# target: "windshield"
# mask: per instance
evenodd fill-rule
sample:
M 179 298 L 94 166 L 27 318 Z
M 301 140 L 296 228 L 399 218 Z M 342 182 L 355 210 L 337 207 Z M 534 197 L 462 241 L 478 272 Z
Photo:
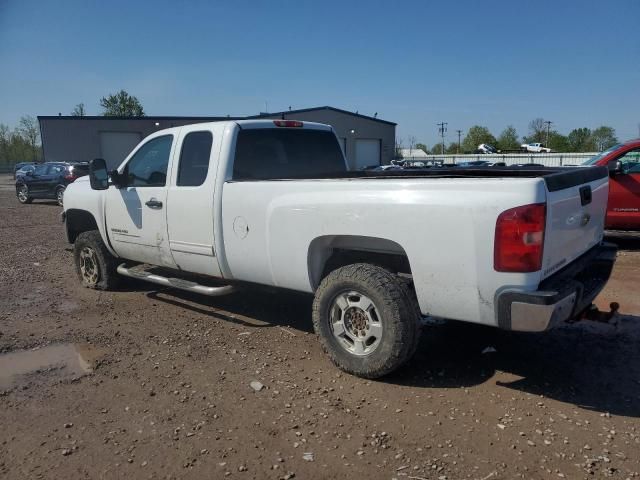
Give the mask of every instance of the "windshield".
M 606 150 L 591 158 L 582 163 L 582 165 L 593 165 L 599 161 L 601 159 L 622 146 L 622 144 L 617 144 L 612 147 L 607 150 Z

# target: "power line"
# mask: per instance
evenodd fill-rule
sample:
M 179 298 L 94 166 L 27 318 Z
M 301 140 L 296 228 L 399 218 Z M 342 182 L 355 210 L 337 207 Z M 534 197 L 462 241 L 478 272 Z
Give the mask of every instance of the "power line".
M 444 156 L 445 150 L 445 146 L 444 139 L 447 128 L 448 123 L 446 122 L 436 123 L 439 127 L 439 133 L 442 138 L 442 153 Z

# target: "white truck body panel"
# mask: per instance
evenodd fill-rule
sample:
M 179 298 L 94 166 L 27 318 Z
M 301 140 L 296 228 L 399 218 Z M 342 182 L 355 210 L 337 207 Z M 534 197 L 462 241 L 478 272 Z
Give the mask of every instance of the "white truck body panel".
M 408 258 L 421 313 L 497 326 L 496 297 L 504 291 L 528 292 L 536 290 L 541 281 L 591 248 L 602 240 L 608 183 L 606 177 L 591 182 L 592 202 L 582 207 L 578 186 L 550 192 L 542 177 L 452 178 L 359 178 L 235 181 L 232 177 L 236 140 L 240 129 L 274 128 L 274 121 L 252 120 L 208 123 L 163 130 L 148 137 L 120 164 L 119 173 L 145 143 L 167 134 L 174 135 L 165 187 L 128 187 L 94 191 L 86 178 L 70 184 L 65 195 L 65 212 L 76 210 L 91 213 L 109 251 L 117 257 L 216 277 L 313 292 L 321 279 L 322 265 L 334 249 L 356 247 L 359 251 L 401 254 Z M 497 216 L 509 208 L 543 202 L 548 206 L 542 270 L 530 273 L 505 273 L 494 270 L 494 236 Z M 188 132 L 211 131 L 213 140 L 206 179 L 201 186 L 181 187 L 176 183 L 181 146 Z M 304 129 L 331 130 L 328 126 L 304 122 Z M 156 210 L 144 205 L 153 199 L 164 204 Z

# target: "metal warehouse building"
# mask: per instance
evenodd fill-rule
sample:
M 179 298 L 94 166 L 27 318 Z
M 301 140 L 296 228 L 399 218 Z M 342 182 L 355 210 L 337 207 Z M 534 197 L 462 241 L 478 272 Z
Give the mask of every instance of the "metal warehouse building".
M 395 138 L 395 123 L 327 106 L 321 107 L 262 114 L 248 117 L 177 117 L 171 116 L 127 117 L 83 116 L 38 116 L 45 161 L 86 161 L 96 158 L 104 158 L 111 169 L 117 166 L 131 151 L 141 139 L 160 129 L 190 124 L 224 120 L 247 119 L 291 119 L 324 123 L 333 126 L 344 150 L 351 170 L 373 165 L 388 164 L 394 156 Z

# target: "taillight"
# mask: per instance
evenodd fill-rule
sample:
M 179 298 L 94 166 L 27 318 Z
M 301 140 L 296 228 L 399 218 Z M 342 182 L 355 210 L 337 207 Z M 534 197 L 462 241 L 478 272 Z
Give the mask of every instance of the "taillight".
M 64 176 L 65 179 L 71 181 L 75 180 L 77 177 L 75 175 L 71 174 L 68 174 Z
M 281 127 L 303 127 L 303 122 L 299 121 L 291 120 L 274 120 L 273 122 L 276 126 Z
M 541 269 L 542 263 L 544 236 L 546 217 L 546 205 L 542 203 L 522 206 L 507 210 L 501 213 L 498 218 L 496 224 L 494 244 L 494 270 L 502 272 L 534 272 Z

